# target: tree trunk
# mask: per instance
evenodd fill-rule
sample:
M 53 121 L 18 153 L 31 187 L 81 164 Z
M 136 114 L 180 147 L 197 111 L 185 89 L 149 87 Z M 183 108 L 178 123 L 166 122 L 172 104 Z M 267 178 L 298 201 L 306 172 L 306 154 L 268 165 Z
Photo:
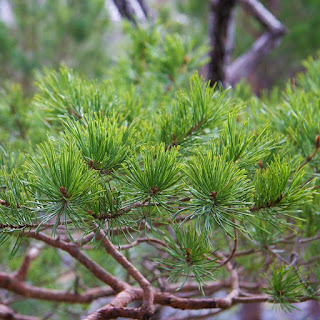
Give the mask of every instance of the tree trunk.
M 232 14 L 232 11 L 236 3 L 236 0 L 211 0 L 210 4 L 209 23 L 209 30 L 211 50 L 210 55 L 210 60 L 208 68 L 208 78 L 213 86 L 216 82 L 224 84 L 225 80 L 226 51 L 228 40 L 228 31 Z

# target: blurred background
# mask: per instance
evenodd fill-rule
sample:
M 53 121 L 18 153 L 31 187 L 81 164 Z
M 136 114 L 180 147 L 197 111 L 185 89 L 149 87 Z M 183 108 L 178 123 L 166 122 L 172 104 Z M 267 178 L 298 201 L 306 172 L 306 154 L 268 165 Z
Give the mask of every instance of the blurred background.
M 112 0 L 11 0 L 0 0 L 0 88 L 8 81 L 20 82 L 25 94 L 32 92 L 32 83 L 35 71 L 47 67 L 57 68 L 62 63 L 72 67 L 83 75 L 100 79 L 108 78 L 108 71 L 118 60 L 125 45 L 126 35 L 122 27 L 123 19 Z M 273 50 L 249 75 L 247 80 L 257 95 L 263 89 L 270 89 L 273 85 L 283 86 L 287 79 L 302 70 L 301 61 L 310 55 L 315 56 L 320 46 L 320 0 L 265 0 L 261 1 L 278 19 L 288 30 L 277 49 Z M 171 33 L 178 32 L 181 36 L 191 38 L 198 45 L 209 45 L 208 24 L 208 14 L 209 0 L 149 0 L 145 2 L 153 22 L 165 26 L 167 32 Z M 233 58 L 248 50 L 251 45 L 263 32 L 263 27 L 239 5 L 235 7 L 235 34 Z M 132 0 L 131 3 L 140 24 L 145 24 L 145 16 L 138 0 Z

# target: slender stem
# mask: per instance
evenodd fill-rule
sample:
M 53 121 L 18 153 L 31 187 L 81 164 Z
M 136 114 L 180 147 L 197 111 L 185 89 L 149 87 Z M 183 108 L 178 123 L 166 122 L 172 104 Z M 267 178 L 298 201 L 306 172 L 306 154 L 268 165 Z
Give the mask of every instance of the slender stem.
M 36 259 L 39 254 L 40 254 L 42 246 L 39 244 L 36 245 L 31 247 L 30 247 L 27 252 L 20 267 L 19 268 L 15 273 L 16 280 L 17 279 L 22 281 L 25 280 L 30 267 L 33 260 Z
M 320 147 L 320 137 L 318 134 L 315 139 L 315 148 L 313 153 L 307 157 L 302 165 L 300 165 L 299 170 L 301 169 L 307 164 L 311 161 L 313 160 L 313 159 L 317 154 Z
M 220 264 L 220 267 L 225 265 L 231 260 L 235 253 L 237 249 L 238 242 L 238 238 L 236 226 L 234 229 L 234 237 L 235 235 L 234 242 L 234 246 L 232 251 L 228 258 Z
M 300 245 L 301 244 L 308 243 L 313 241 L 318 240 L 320 239 L 320 234 L 317 235 L 313 237 L 302 239 L 299 240 Z
M 157 244 L 161 246 L 166 247 L 167 245 L 162 241 L 158 239 L 150 238 L 139 238 L 137 239 L 131 243 L 126 245 L 121 246 L 120 249 L 121 250 L 127 250 L 136 246 L 142 243 L 148 243 L 152 245 L 153 244 Z

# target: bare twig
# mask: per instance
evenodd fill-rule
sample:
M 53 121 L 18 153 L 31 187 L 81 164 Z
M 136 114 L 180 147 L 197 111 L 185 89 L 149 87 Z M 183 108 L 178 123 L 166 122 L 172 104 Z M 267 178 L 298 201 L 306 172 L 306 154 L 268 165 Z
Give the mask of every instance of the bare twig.
M 30 247 L 27 252 L 22 263 L 20 267 L 15 273 L 16 280 L 17 279 L 22 281 L 25 280 L 27 273 L 31 265 L 31 263 L 34 259 L 38 258 L 37 257 L 40 253 L 43 246 L 41 243 L 37 243 L 36 245 Z
M 131 243 L 126 245 L 121 246 L 120 249 L 121 250 L 127 250 L 136 246 L 142 243 L 148 243 L 152 245 L 153 244 L 157 244 L 161 246 L 166 247 L 167 245 L 162 241 L 158 239 L 152 238 L 139 238 L 137 239 Z
M 148 6 L 145 1 L 146 0 L 137 0 L 146 18 L 150 17 L 149 16 L 149 11 L 150 11 Z
M 315 148 L 313 153 L 305 159 L 304 163 L 301 164 L 299 168 L 299 170 L 301 169 L 313 159 L 317 154 L 320 147 L 320 137 L 318 134 L 315 139 Z
M 234 245 L 233 249 L 228 258 L 227 258 L 218 266 L 220 267 L 225 265 L 231 260 L 235 253 L 237 249 L 238 241 L 237 230 L 235 226 L 234 228 Z

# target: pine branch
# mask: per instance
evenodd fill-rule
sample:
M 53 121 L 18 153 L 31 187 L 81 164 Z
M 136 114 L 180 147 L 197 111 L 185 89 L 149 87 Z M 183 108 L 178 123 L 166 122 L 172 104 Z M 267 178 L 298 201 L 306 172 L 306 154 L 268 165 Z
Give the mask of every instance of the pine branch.
M 75 303 L 86 304 L 91 302 L 102 297 L 113 295 L 114 291 L 109 288 L 95 288 L 89 289 L 85 292 L 80 294 L 71 293 L 63 291 L 54 290 L 37 287 L 28 284 L 18 279 L 13 275 L 0 272 L 0 288 L 2 288 L 20 295 L 26 297 L 41 300 L 58 302 L 67 303 Z
M 127 250 L 136 246 L 137 246 L 142 243 L 148 243 L 152 245 L 155 244 L 157 244 L 163 247 L 165 247 L 167 246 L 166 243 L 158 239 L 150 238 L 136 238 L 132 243 L 125 245 L 121 246 L 120 249 L 121 251 L 126 250 Z
M 14 273 L 15 278 L 21 281 L 24 281 L 31 266 L 32 261 L 36 259 L 39 255 L 43 246 L 39 243 L 36 245 L 29 247 L 21 265 L 18 270 Z
M 114 291 L 119 292 L 126 289 L 129 285 L 113 276 L 106 271 L 99 265 L 83 253 L 80 250 L 76 245 L 72 243 L 68 243 L 58 239 L 53 239 L 46 235 L 42 233 L 38 233 L 30 232 L 27 236 L 34 239 L 41 241 L 53 247 L 58 248 L 69 253 L 69 254 L 79 262 L 86 268 L 97 278 L 110 286 Z
M 102 239 L 102 244 L 104 245 L 106 252 L 112 256 L 139 284 L 143 291 L 143 302 L 141 307 L 141 311 L 143 315 L 143 319 L 150 319 L 153 313 L 154 293 L 151 285 L 147 279 L 126 259 L 126 257 L 121 254 L 108 238 L 101 229 L 99 232 L 99 238 Z
M 238 244 L 238 239 L 237 230 L 238 229 L 234 228 L 234 246 L 231 253 L 230 253 L 229 257 L 224 260 L 219 266 L 221 267 L 225 265 L 232 259 L 236 252 Z M 235 224 L 235 221 L 234 222 Z
M 315 139 L 315 147 L 314 152 L 305 159 L 304 163 L 300 165 L 299 170 L 301 169 L 307 164 L 311 161 L 313 160 L 313 159 L 317 154 L 320 147 L 320 137 L 318 134 Z

